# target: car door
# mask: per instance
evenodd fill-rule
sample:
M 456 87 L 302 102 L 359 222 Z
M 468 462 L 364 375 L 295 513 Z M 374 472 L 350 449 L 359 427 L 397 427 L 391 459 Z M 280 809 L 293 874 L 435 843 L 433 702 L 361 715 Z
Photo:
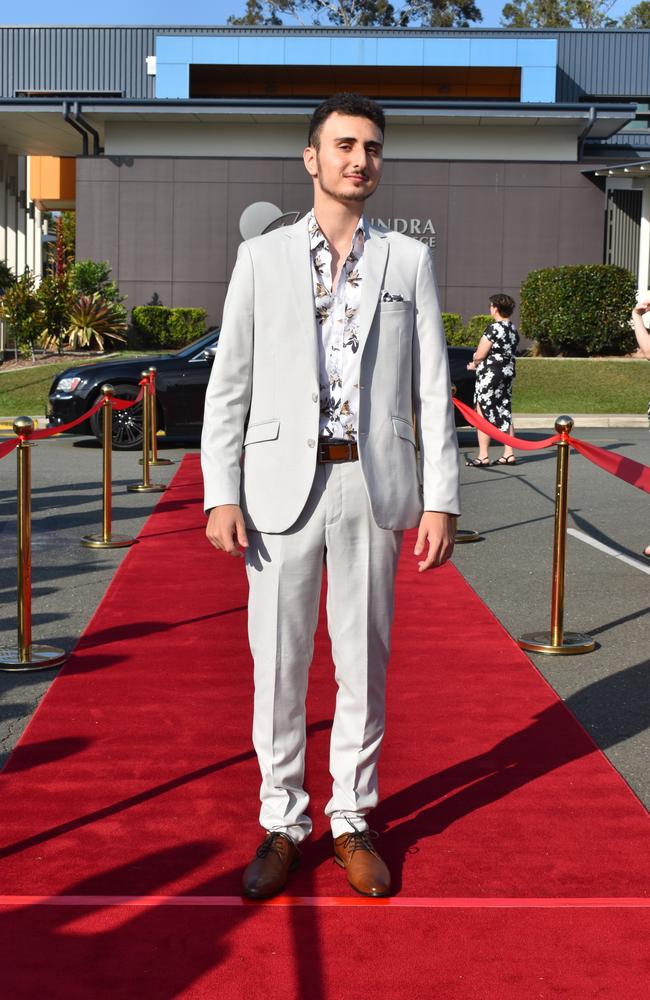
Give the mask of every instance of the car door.
M 193 435 L 200 433 L 203 421 L 204 402 L 207 385 L 209 379 L 214 357 L 209 350 L 203 349 L 185 360 L 179 375 L 173 409 L 175 419 L 173 433 L 188 433 Z

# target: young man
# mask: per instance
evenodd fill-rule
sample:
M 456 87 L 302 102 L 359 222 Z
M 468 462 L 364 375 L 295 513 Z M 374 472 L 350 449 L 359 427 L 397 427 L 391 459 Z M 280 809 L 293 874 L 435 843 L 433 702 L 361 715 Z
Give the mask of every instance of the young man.
M 419 525 L 415 555 L 421 572 L 445 562 L 452 552 L 458 501 L 458 461 L 445 342 L 430 254 L 419 241 L 371 227 L 361 213 L 381 178 L 385 116 L 377 104 L 357 94 L 338 94 L 319 105 L 311 120 L 304 162 L 314 187 L 314 209 L 296 225 L 271 232 L 241 245 L 226 300 L 220 342 L 206 396 L 202 452 L 209 541 L 231 555 L 245 554 L 249 585 L 249 636 L 255 676 L 253 739 L 262 776 L 260 825 L 268 832 L 243 876 L 243 895 L 262 899 L 280 892 L 299 859 L 299 846 L 312 830 L 304 787 L 305 699 L 325 556 L 328 582 L 327 612 L 338 691 L 329 752 L 334 791 L 326 809 L 332 827 L 334 856 L 354 889 L 368 896 L 387 896 L 391 878 L 371 839 L 365 816 L 378 802 L 377 765 L 384 728 L 384 694 L 393 609 L 394 580 L 403 530 Z M 420 435 L 421 478 L 417 466 L 413 416 Z

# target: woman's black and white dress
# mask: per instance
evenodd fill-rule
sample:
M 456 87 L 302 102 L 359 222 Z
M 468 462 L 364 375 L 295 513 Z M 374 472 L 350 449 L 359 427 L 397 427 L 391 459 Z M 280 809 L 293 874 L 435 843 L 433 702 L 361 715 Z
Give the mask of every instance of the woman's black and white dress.
M 482 414 L 488 422 L 502 431 L 507 432 L 512 422 L 512 385 L 515 375 L 515 352 L 520 338 L 516 327 L 508 319 L 490 323 L 483 333 L 493 345 L 486 359 L 479 363 L 476 370 L 476 378 L 474 404 L 479 406 Z

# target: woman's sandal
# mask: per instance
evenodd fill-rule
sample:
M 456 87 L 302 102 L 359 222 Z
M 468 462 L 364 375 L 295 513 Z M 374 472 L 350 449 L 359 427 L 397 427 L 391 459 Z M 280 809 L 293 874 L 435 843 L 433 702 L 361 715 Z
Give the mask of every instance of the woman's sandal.
M 496 460 L 493 464 L 499 466 L 513 465 L 517 464 L 516 456 L 512 455 L 507 457 L 503 456 Z
M 490 462 L 489 457 L 483 458 L 485 459 L 476 458 L 465 462 L 466 467 L 479 468 L 484 468 L 489 466 Z

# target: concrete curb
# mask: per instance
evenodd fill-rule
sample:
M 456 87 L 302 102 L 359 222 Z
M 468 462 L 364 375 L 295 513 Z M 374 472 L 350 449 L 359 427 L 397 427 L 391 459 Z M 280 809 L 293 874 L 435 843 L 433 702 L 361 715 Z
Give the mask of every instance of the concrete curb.
M 635 413 L 633 414 L 568 414 L 573 417 L 575 427 L 594 427 L 598 428 L 629 427 L 649 428 L 648 415 Z M 554 424 L 558 414 L 537 414 L 513 413 L 515 430 L 532 429 L 547 429 L 554 430 Z M 0 417 L 0 432 L 13 432 L 13 423 L 15 417 Z M 31 416 L 39 430 L 46 426 L 46 419 L 42 416 Z
M 574 421 L 574 427 L 610 428 L 623 427 L 649 428 L 648 416 L 644 414 L 575 414 L 569 414 Z M 513 413 L 513 419 L 515 430 L 541 428 L 554 430 L 555 421 L 560 414 L 537 414 Z

